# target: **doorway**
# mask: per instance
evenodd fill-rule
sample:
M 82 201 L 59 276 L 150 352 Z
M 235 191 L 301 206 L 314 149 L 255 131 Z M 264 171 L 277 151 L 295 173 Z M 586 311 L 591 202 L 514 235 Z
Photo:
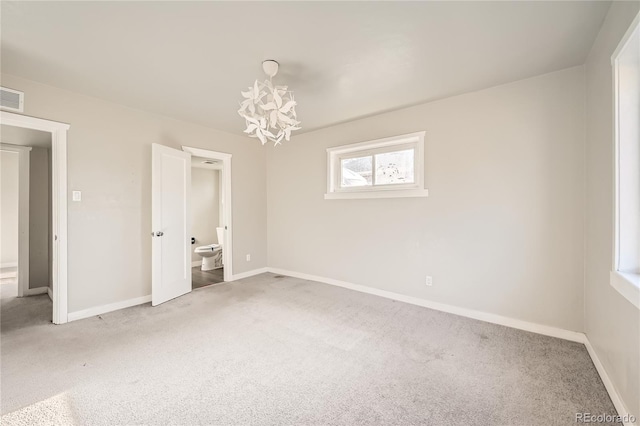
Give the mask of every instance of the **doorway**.
M 206 283 L 218 283 L 232 280 L 232 222 L 231 183 L 231 154 L 217 152 L 193 147 L 183 146 L 183 151 L 191 154 L 192 164 L 191 182 L 192 186 L 192 200 L 191 205 L 193 214 L 191 228 L 195 238 L 194 245 L 194 260 L 192 266 L 193 288 L 209 285 Z M 211 246 L 213 239 L 216 246 L 210 247 L 211 253 L 204 253 L 210 257 L 204 258 L 195 252 L 197 248 Z M 195 197 L 210 196 L 212 206 L 198 206 Z M 207 234 L 199 234 L 202 229 L 208 229 Z M 203 235 L 204 239 L 198 240 L 198 235 Z M 204 261 L 210 264 L 202 268 Z M 217 223 L 214 230 L 211 225 Z
M 191 156 L 191 216 L 192 290 L 224 282 L 224 222 L 224 199 L 222 195 L 222 180 L 223 166 L 222 161 L 205 157 Z
M 51 133 L 35 130 L 3 125 L 0 130 L 1 137 L 0 150 L 1 199 L 0 204 L 0 273 L 1 303 L 3 315 L 3 331 L 8 327 L 17 327 L 29 323 L 46 323 L 52 320 L 51 282 L 52 268 L 52 253 L 51 222 L 52 218 L 51 199 Z
M 66 147 L 68 124 L 45 120 L 4 111 L 0 111 L 2 139 L 13 143 L 1 146 L 4 153 L 15 153 L 18 157 L 18 196 L 16 273 L 18 296 L 48 294 L 51 299 L 51 319 L 54 324 L 67 323 L 67 207 L 66 200 L 67 186 Z
M 152 307 L 163 303 L 192 291 L 192 264 L 193 260 L 192 237 L 192 204 L 191 191 L 192 157 L 207 159 L 214 164 L 221 162 L 219 198 L 221 198 L 219 219 L 212 218 L 211 223 L 219 222 L 219 235 L 206 237 L 207 243 L 216 238 L 223 251 L 219 264 L 223 264 L 222 273 L 224 281 L 232 281 L 233 261 L 231 178 L 231 154 L 222 153 L 184 146 L 182 151 L 158 144 L 152 144 L 151 150 L 152 162 L 151 209 L 152 269 Z M 209 262 L 216 268 L 216 258 L 210 257 Z

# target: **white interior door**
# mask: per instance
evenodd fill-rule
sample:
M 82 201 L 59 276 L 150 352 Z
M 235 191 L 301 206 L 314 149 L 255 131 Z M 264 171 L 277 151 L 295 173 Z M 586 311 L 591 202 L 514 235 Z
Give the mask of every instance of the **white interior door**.
M 152 144 L 152 305 L 155 306 L 187 293 L 192 290 L 191 265 L 190 236 L 191 229 L 190 218 L 191 155 L 192 154 L 156 144 Z

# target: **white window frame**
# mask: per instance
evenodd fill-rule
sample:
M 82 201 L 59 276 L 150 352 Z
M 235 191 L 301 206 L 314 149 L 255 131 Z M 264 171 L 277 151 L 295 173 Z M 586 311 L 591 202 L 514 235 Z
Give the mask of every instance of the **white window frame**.
M 428 190 L 424 188 L 424 139 L 426 131 L 413 133 L 341 146 L 327 148 L 327 192 L 323 198 L 328 199 L 380 198 L 414 197 L 428 197 Z M 382 185 L 358 186 L 344 188 L 340 186 L 341 178 L 341 161 L 345 159 L 372 156 L 372 173 L 375 174 L 375 154 L 400 151 L 414 148 L 414 182 Z
M 640 12 L 635 18 L 616 49 L 611 58 L 613 75 L 613 94 L 614 99 L 613 112 L 614 123 L 613 128 L 614 132 L 613 136 L 614 142 L 614 162 L 613 166 L 614 172 L 614 229 L 612 267 L 610 274 L 610 285 L 635 306 L 640 310 L 640 274 L 621 271 L 619 270 L 620 228 L 619 224 L 620 180 L 620 170 L 619 166 L 620 154 L 620 128 L 619 105 L 619 96 L 618 59 L 637 30 L 640 31 Z

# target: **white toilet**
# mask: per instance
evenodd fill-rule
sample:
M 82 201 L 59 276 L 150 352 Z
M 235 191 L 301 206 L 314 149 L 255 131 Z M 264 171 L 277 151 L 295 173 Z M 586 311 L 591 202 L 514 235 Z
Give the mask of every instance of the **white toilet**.
M 222 252 L 224 237 L 224 228 L 218 227 L 216 230 L 219 244 L 212 244 L 204 246 L 200 246 L 195 249 L 195 253 L 202 257 L 202 262 L 201 271 L 207 271 L 217 269 L 223 267 L 223 261 Z

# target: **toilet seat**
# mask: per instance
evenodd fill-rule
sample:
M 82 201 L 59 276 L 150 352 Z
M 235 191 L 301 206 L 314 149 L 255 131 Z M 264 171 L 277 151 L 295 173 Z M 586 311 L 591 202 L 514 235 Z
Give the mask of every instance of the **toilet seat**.
M 222 247 L 218 244 L 211 244 L 204 246 L 200 246 L 195 249 L 195 253 L 200 253 L 213 252 L 218 250 Z

